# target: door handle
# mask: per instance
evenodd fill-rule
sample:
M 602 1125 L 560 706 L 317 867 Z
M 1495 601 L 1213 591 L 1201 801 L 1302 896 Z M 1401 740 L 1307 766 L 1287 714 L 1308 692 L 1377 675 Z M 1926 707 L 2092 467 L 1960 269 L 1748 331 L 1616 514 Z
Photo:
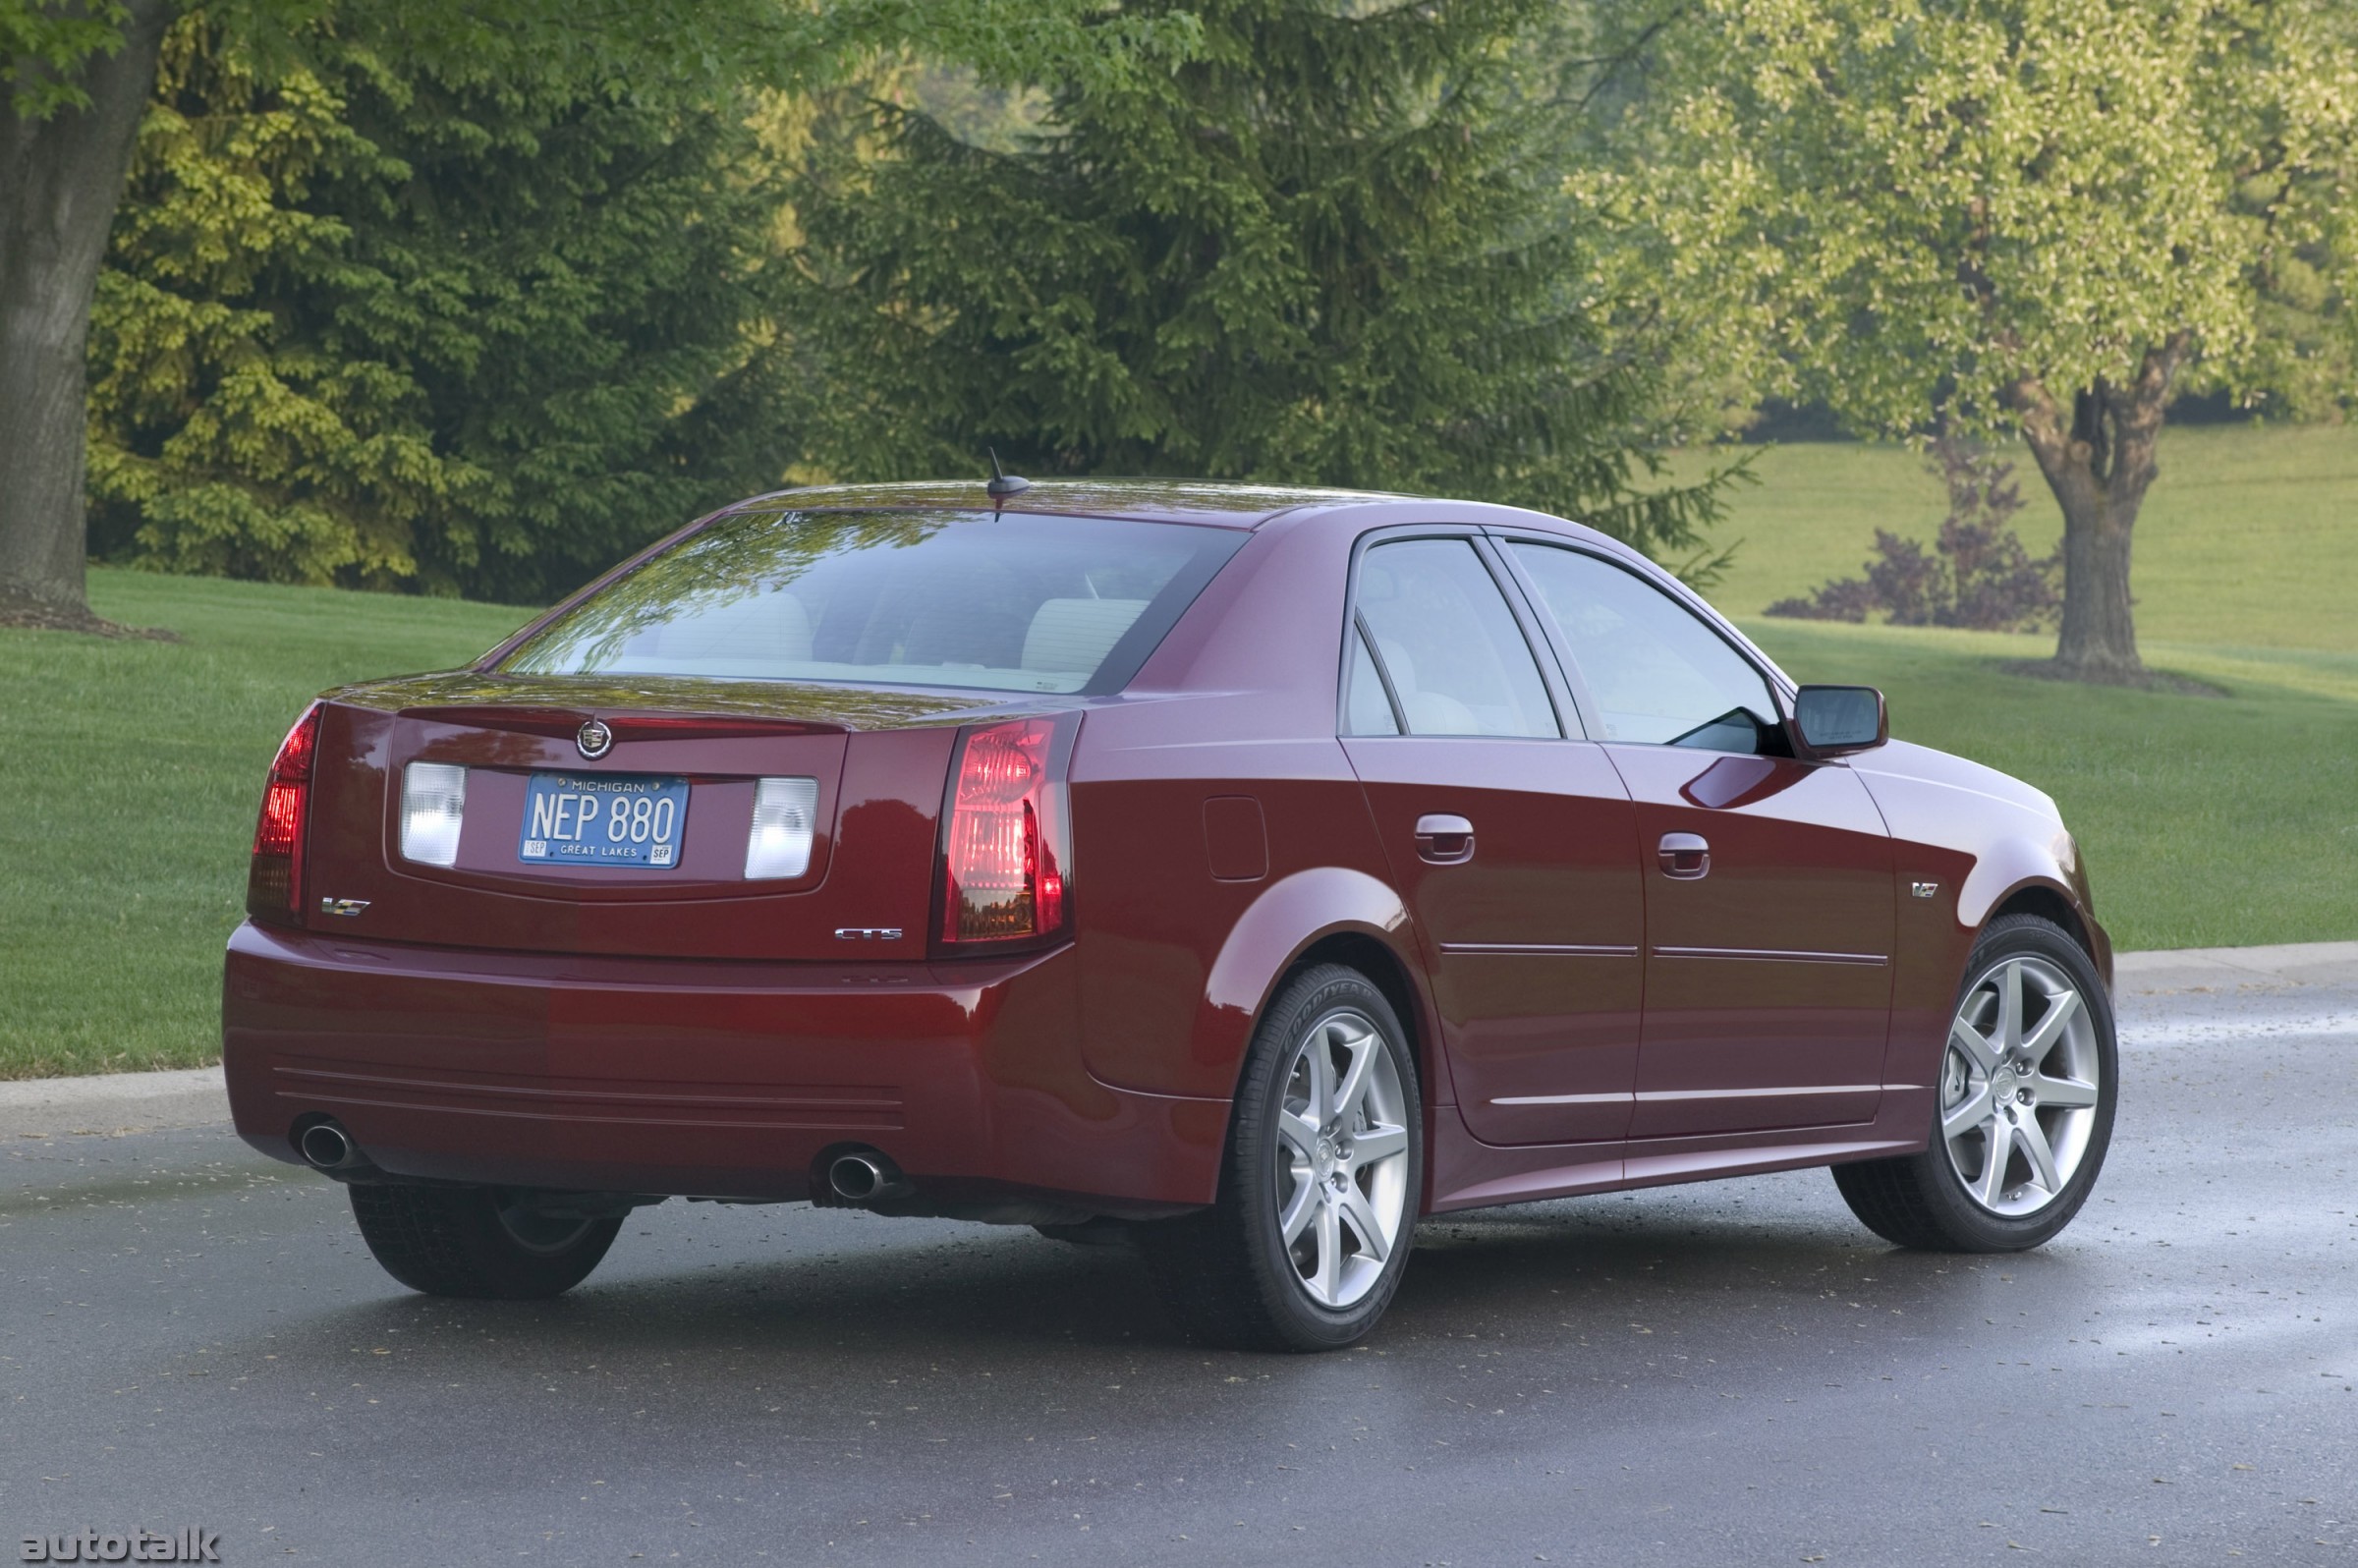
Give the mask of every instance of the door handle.
M 1669 833 L 1662 836 L 1657 847 L 1658 864 L 1663 875 L 1675 879 L 1699 879 L 1708 875 L 1710 868 L 1710 850 L 1707 840 L 1698 835 L 1689 833 Z
M 1475 846 L 1474 830 L 1470 821 L 1461 816 L 1445 814 L 1428 814 L 1420 817 L 1416 823 L 1415 836 L 1420 857 L 1428 863 L 1438 865 L 1452 865 L 1467 862 L 1473 857 Z

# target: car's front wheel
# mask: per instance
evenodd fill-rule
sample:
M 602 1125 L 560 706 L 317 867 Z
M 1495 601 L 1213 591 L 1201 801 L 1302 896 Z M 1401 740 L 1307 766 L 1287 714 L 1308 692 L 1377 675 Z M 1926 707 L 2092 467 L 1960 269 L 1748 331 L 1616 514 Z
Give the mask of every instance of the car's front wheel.
M 533 1193 L 504 1188 L 371 1184 L 353 1184 L 348 1189 L 357 1222 L 369 1251 L 389 1275 L 414 1290 L 437 1296 L 482 1299 L 543 1299 L 557 1296 L 580 1282 L 598 1264 L 620 1230 L 620 1217 L 587 1217 L 554 1212 Z
M 1322 965 L 1297 976 L 1276 996 L 1255 1036 L 1232 1119 L 1218 1201 L 1207 1211 L 1135 1228 L 1135 1237 L 1172 1312 L 1193 1339 L 1236 1348 L 1302 1351 L 1340 1348 L 1366 1335 L 1390 1302 L 1407 1261 L 1422 1183 L 1422 1112 L 1416 1069 L 1401 1025 L 1384 995 L 1359 972 Z
M 2111 1003 L 2090 958 L 2059 926 L 2036 916 L 2008 916 L 1992 923 L 1974 951 L 1941 1058 L 1929 1147 L 1920 1154 L 1835 1166 L 1834 1179 L 1855 1214 L 1875 1232 L 1900 1246 L 1958 1252 L 2016 1251 L 2038 1246 L 2059 1232 L 2086 1201 L 2109 1144 L 2117 1086 L 2117 1051 Z

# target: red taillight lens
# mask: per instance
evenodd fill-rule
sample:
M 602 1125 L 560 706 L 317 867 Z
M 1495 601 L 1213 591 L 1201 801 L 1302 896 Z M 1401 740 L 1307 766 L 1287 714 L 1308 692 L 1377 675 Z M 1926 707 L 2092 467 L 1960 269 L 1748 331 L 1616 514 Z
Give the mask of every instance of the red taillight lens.
M 250 916 L 282 923 L 301 915 L 301 873 L 309 792 L 312 775 L 320 710 L 314 702 L 289 731 L 269 771 L 253 848 L 247 904 Z
M 944 839 L 943 904 L 939 937 L 944 944 L 976 944 L 1039 939 L 1057 934 L 1066 923 L 1069 842 L 1061 785 L 1055 778 L 1057 720 L 1034 717 L 969 731 L 956 759 Z

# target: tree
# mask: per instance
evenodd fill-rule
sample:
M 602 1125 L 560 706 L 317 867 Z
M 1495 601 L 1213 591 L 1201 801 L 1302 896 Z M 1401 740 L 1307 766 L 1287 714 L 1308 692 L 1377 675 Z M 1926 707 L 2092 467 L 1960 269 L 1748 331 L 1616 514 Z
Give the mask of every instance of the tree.
M 1639 161 L 1599 188 L 1645 241 L 1639 251 L 1698 333 L 1725 332 L 1721 350 L 1775 394 L 1823 397 L 1862 431 L 1917 434 L 1945 420 L 1963 430 L 2019 432 L 2064 515 L 2065 593 L 2055 664 L 2071 679 L 2141 683 L 2129 591 L 2132 529 L 2159 468 L 2157 444 L 2172 395 L 2190 385 L 2222 386 L 2247 397 L 2291 378 L 2306 351 L 2283 332 L 2288 299 L 2314 337 L 2322 309 L 2336 316 L 2354 247 L 2347 180 L 2358 171 L 2358 48 L 2341 0 L 1696 0 L 1659 35 L 1651 111 L 1626 144 Z
M 673 97 L 701 84 L 792 85 L 832 79 L 849 65 L 914 40 L 1000 80 L 1048 60 L 1082 80 L 1116 79 L 1187 56 L 1196 32 L 1183 14 L 1154 28 L 1103 21 L 1094 0 L 646 0 L 592 11 L 552 0 L 234 0 L 183 7 L 170 0 L 0 0 L 0 617 L 57 625 L 91 625 L 84 589 L 84 354 L 92 296 L 166 29 L 176 10 L 200 9 L 270 65 L 299 54 L 324 22 L 332 34 L 457 85 L 529 90 L 564 84 L 621 99 L 643 91 Z
M 528 88 L 452 85 L 336 37 L 315 39 L 308 60 L 266 75 L 202 16 L 175 24 L 93 310 L 89 536 L 95 553 L 180 571 L 540 602 L 710 504 L 774 483 L 795 430 L 779 356 L 758 331 L 766 300 L 759 262 L 776 203 L 740 102 L 616 100 L 567 84 Z
M 1034 72 L 1045 102 L 1037 130 L 998 146 L 963 141 L 929 114 L 878 100 L 821 130 L 799 203 L 808 290 L 797 316 L 831 366 L 826 466 L 847 476 L 972 471 L 986 444 L 1031 474 L 1181 474 L 1234 479 L 1432 489 L 1536 505 L 1594 522 L 1659 553 L 1690 554 L 1716 505 L 1717 486 L 1645 488 L 1657 371 L 1615 332 L 1590 264 L 1591 220 L 1562 195 L 1567 121 L 1518 75 L 1554 0 L 1454 0 L 1376 6 L 1268 0 L 1130 0 L 1106 14 L 1155 28 L 1190 13 L 1203 29 L 1196 54 L 1174 71 L 1090 80 Z
M 90 621 L 84 587 L 83 488 L 84 357 L 90 302 L 114 208 L 153 77 L 154 59 L 170 15 L 169 0 L 88 0 L 57 7 L 27 0 L 0 0 L 0 615 L 72 626 Z

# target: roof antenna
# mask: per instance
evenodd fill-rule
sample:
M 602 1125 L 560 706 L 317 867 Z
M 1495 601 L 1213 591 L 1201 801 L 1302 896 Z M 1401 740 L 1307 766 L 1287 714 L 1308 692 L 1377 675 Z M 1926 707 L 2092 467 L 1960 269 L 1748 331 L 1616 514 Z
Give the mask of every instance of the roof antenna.
M 1031 481 L 1020 476 L 1005 474 L 993 448 L 986 448 L 990 458 L 992 476 L 985 484 L 986 494 L 996 503 L 1001 503 L 1031 488 Z

